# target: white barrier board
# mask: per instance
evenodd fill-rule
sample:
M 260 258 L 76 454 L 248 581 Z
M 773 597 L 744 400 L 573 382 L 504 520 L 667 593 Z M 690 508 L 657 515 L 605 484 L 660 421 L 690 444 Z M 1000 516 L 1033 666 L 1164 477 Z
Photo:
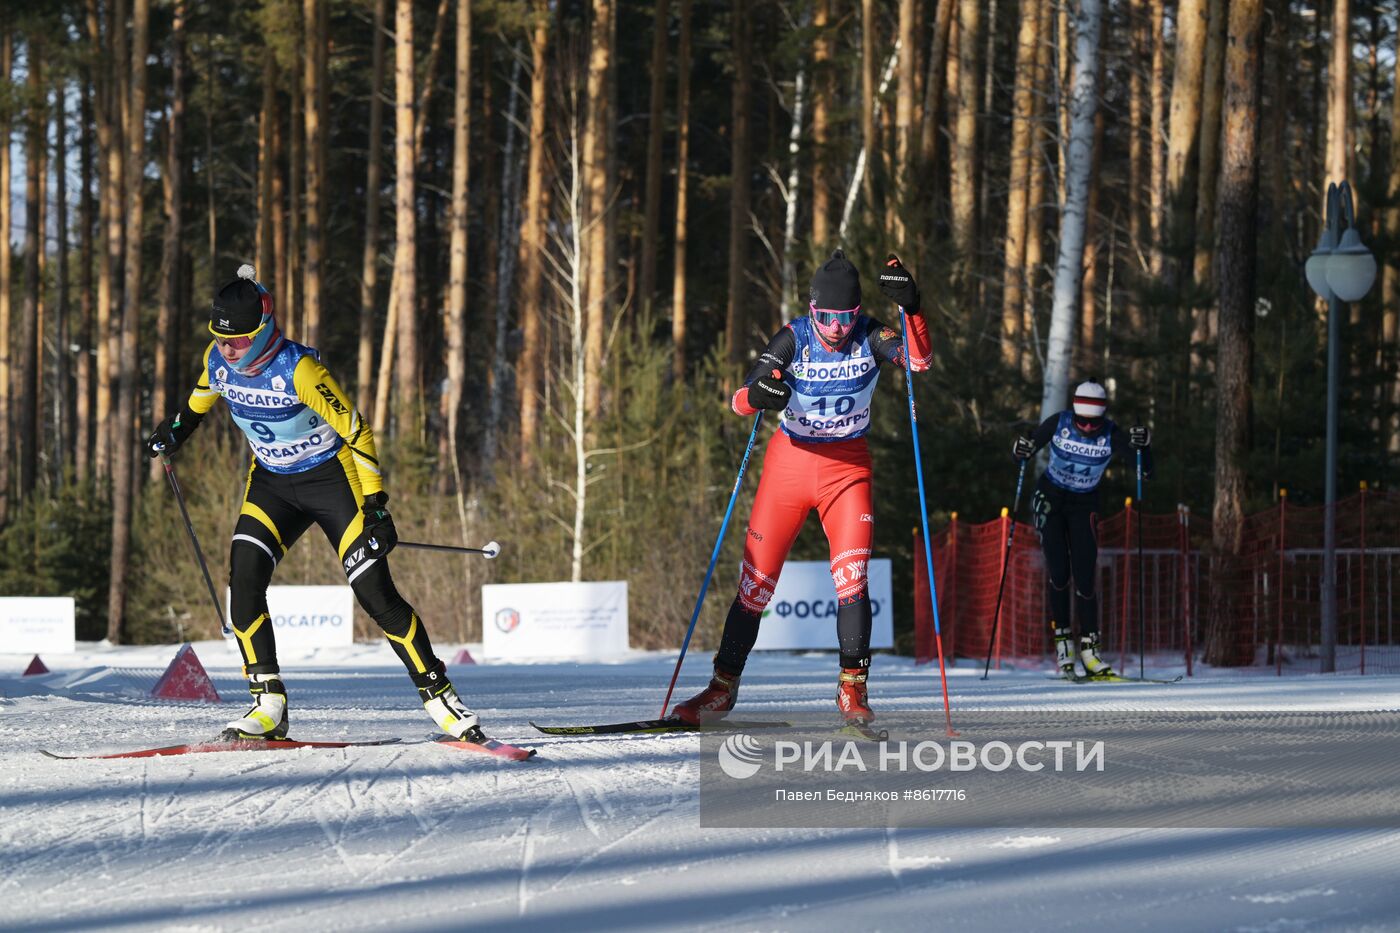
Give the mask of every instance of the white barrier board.
M 762 618 L 756 648 L 770 650 L 839 649 L 836 621 L 837 603 L 829 563 L 790 561 L 784 565 L 778 584 Z M 893 648 L 893 623 L 891 563 L 888 559 L 873 559 L 868 564 L 869 591 L 872 607 L 872 648 Z
M 0 652 L 34 654 L 57 653 L 73 653 L 76 649 L 75 614 L 75 599 L 71 597 L 2 597 L 0 601 Z
M 563 658 L 581 660 L 621 655 L 628 650 L 628 602 L 626 581 L 579 583 L 491 584 L 482 586 L 483 654 L 489 658 L 509 659 L 528 658 Z
M 354 597 L 352 588 L 347 585 L 289 585 L 268 587 L 268 607 L 278 649 L 320 648 L 353 644 L 354 638 Z M 229 607 L 230 593 L 226 590 L 226 618 L 231 618 Z

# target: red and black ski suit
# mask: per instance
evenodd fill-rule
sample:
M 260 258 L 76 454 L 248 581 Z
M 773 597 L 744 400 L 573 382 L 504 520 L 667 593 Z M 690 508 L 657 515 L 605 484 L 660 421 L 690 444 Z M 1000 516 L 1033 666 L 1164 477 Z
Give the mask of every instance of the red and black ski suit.
M 758 410 L 749 402 L 749 386 L 761 376 L 779 369 L 793 390 L 778 430 L 766 446 L 762 473 L 747 531 L 738 594 L 728 616 L 716 663 L 718 670 L 735 676 L 740 673 L 757 638 L 760 617 L 772 596 L 787 555 L 808 513 L 816 508 L 828 539 L 831 569 L 838 602 L 838 626 L 842 668 L 869 667 L 871 615 L 866 572 L 873 542 L 874 520 L 871 461 L 865 437 L 870 425 L 870 407 L 881 362 L 905 366 L 904 345 L 897 330 L 861 315 L 840 348 L 829 348 L 806 317 L 789 322 L 772 339 L 731 401 L 738 415 L 751 416 Z M 931 362 L 931 343 L 923 316 L 907 315 L 912 371 L 927 371 Z

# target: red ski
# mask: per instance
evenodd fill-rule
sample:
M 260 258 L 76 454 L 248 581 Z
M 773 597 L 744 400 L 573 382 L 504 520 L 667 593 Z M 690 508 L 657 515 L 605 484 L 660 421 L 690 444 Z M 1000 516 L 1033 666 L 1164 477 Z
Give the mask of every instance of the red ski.
M 536 755 L 536 749 L 519 747 L 493 739 L 483 737 L 482 741 L 476 742 L 452 739 L 446 736 L 433 738 L 434 743 L 470 752 L 486 754 L 514 761 L 524 761 Z
M 245 740 L 241 741 L 214 740 L 206 742 L 176 745 L 114 753 L 90 755 L 63 755 L 41 749 L 40 753 L 52 758 L 64 760 L 140 758 L 200 753 L 279 750 L 310 748 L 322 749 L 388 745 L 400 742 L 399 738 L 377 740 L 355 741 Z

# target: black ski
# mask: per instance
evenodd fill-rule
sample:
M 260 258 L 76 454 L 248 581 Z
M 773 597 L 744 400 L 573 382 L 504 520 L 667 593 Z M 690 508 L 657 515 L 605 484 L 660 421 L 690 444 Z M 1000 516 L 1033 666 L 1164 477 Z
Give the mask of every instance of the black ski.
M 790 727 L 790 723 L 771 721 L 742 721 L 721 719 L 711 723 L 695 725 L 673 717 L 663 719 L 645 720 L 606 724 L 570 726 L 543 726 L 531 721 L 530 725 L 545 734 L 554 735 L 647 734 L 712 731 L 745 731 L 757 729 Z

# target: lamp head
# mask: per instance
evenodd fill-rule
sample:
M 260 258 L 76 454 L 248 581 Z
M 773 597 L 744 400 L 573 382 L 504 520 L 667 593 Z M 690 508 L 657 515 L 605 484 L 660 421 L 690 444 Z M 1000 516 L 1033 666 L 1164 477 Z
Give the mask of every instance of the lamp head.
M 1316 247 L 1305 263 L 1305 275 L 1311 288 L 1324 300 L 1330 300 L 1332 292 L 1327 280 L 1328 261 L 1337 244 L 1335 234 L 1330 226 L 1324 226 Z
M 1375 281 L 1377 268 L 1374 256 L 1361 240 L 1359 233 L 1355 227 L 1349 227 L 1343 234 L 1340 242 L 1327 260 L 1325 276 L 1327 285 L 1335 296 L 1345 302 L 1359 301 L 1367 294 Z

